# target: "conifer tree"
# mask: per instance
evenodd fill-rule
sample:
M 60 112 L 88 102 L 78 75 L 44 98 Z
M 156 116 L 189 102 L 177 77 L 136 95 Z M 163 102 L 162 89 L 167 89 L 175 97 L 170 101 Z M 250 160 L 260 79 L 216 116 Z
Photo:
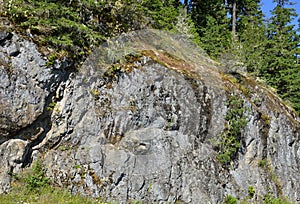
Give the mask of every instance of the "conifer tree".
M 180 4 L 179 0 L 146 0 L 142 1 L 130 0 L 105 0 L 101 1 L 87 0 L 32 0 L 28 1 L 18 0 L 12 1 L 4 1 L 3 6 L 1 3 L 0 16 L 6 17 L 16 26 L 18 31 L 26 33 L 32 37 L 35 42 L 41 46 L 51 46 L 54 53 L 50 53 L 51 59 L 60 58 L 77 59 L 84 59 L 93 48 L 101 43 L 107 38 L 113 37 L 123 33 L 135 30 L 150 28 L 163 29 L 172 29 L 176 23 Z
M 189 6 L 192 20 L 193 20 L 203 46 L 203 48 L 211 57 L 216 58 L 220 57 L 220 55 L 230 48 L 231 42 L 231 34 L 229 29 L 230 19 L 228 19 L 227 14 L 226 5 L 223 0 L 217 0 L 201 1 L 191 0 Z
M 179 14 L 179 10 L 180 2 L 177 0 L 164 0 L 166 1 L 160 0 L 143 0 L 145 1 L 141 1 L 141 5 L 144 9 L 144 14 L 148 20 L 148 21 L 147 25 L 152 28 L 159 29 L 170 30 L 174 27 L 173 26 L 176 21 Z
M 239 16 L 238 27 L 238 34 L 240 46 L 241 60 L 246 68 L 248 72 L 257 73 L 260 68 L 262 64 L 262 57 L 264 48 L 263 46 L 266 39 L 265 33 L 267 28 L 263 22 L 263 14 L 260 8 L 259 0 L 245 0 Z
M 286 7 L 290 3 L 289 0 L 276 0 L 277 5 L 272 11 L 272 16 L 268 25 L 267 36 L 267 40 L 265 46 L 263 64 L 261 68 L 260 73 L 266 80 L 271 85 L 276 88 L 279 94 L 286 100 L 290 101 L 295 109 L 299 112 L 300 110 L 300 66 L 297 62 L 297 56 L 299 53 L 299 36 L 296 32 L 295 27 L 291 22 L 293 18 L 297 16 L 295 9 Z

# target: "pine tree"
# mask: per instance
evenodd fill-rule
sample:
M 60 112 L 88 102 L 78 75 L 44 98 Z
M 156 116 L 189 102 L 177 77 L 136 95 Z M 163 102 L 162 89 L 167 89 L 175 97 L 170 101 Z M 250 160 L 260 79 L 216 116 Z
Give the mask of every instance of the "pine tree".
M 278 93 L 286 100 L 290 101 L 295 109 L 299 112 L 300 110 L 300 66 L 297 62 L 297 55 L 299 55 L 299 35 L 297 34 L 293 24 L 291 24 L 292 19 L 297 16 L 295 9 L 291 8 L 287 8 L 286 5 L 290 5 L 288 0 L 276 0 L 277 4 L 272 12 L 272 16 L 269 23 L 267 33 L 267 40 L 265 46 L 264 54 L 263 65 L 260 71 L 261 76 L 265 78 L 268 83 L 277 89 Z
M 141 1 L 141 5 L 144 9 L 144 14 L 148 20 L 148 26 L 152 28 L 158 29 L 171 30 L 176 21 L 179 14 L 179 10 L 180 2 L 177 0 L 143 0 L 145 1 Z
M 210 56 L 214 58 L 219 58 L 225 51 L 230 49 L 231 43 L 231 34 L 229 28 L 229 24 L 230 24 L 229 20 L 227 16 L 226 4 L 221 0 L 217 0 L 201 1 L 191 0 L 189 6 L 191 14 L 191 17 L 199 34 L 200 38 L 203 48 Z
M 231 45 L 231 34 L 229 30 L 228 29 L 228 24 L 222 23 L 224 24 L 218 24 L 218 21 L 214 18 L 212 16 L 208 16 L 207 19 L 207 26 L 201 29 L 202 37 L 200 38 L 203 48 L 207 53 L 211 57 L 216 59 L 220 58 L 222 54 L 223 54 L 230 49 Z
M 266 39 L 265 33 L 267 28 L 263 22 L 263 14 L 260 8 L 259 1 L 257 0 L 245 0 L 239 16 L 238 27 L 238 34 L 240 45 L 241 60 L 246 68 L 248 72 L 257 73 L 260 68 L 262 64 L 262 57 L 264 50 L 263 46 Z
M 177 18 L 176 24 L 172 30 L 184 37 L 184 38 L 192 40 L 195 43 L 203 47 L 199 36 L 195 27 L 195 25 L 191 18 L 189 14 L 186 13 L 186 8 L 183 8 L 180 12 L 179 16 Z
M 142 1 L 130 0 L 105 0 L 101 1 L 87 0 L 32 0 L 28 1 L 18 0 L 12 1 L 5 1 L 1 4 L 0 17 L 4 16 L 14 23 L 18 31 L 30 35 L 37 44 L 41 46 L 48 46 L 52 47 L 53 53 L 49 53 L 52 62 L 57 58 L 66 58 L 73 60 L 83 59 L 91 52 L 93 48 L 101 43 L 107 38 L 113 37 L 130 31 L 150 28 L 165 29 L 172 29 L 176 23 L 180 4 L 179 0 L 146 0 Z
M 246 61 L 241 58 L 242 52 L 241 48 L 247 44 L 241 44 L 240 41 L 244 42 L 249 41 L 248 45 L 250 45 L 250 39 L 247 39 L 249 35 L 249 32 L 257 31 L 263 27 L 262 20 L 262 13 L 259 7 L 259 0 L 229 0 L 225 1 L 221 0 L 214 0 L 202 1 L 192 0 L 190 3 L 190 9 L 192 18 L 203 43 L 204 48 L 208 53 L 211 56 L 215 58 L 219 58 L 225 54 L 227 56 L 231 53 L 231 59 L 234 54 L 235 61 Z M 260 40 L 263 35 L 262 32 L 257 32 L 261 37 L 255 38 Z M 251 23 L 251 29 L 247 28 Z M 249 54 L 249 50 L 243 55 Z M 253 46 L 258 44 L 258 41 L 253 45 Z

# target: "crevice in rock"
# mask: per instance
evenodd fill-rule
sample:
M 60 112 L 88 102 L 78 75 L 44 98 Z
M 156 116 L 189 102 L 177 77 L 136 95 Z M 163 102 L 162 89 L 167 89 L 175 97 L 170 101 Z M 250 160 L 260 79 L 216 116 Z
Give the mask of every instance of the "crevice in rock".
M 6 43 L 6 41 L 11 40 L 13 36 L 14 35 L 10 32 L 0 32 L 0 46 L 4 46 Z
M 207 86 L 203 85 L 200 80 L 198 80 L 191 78 L 185 76 L 185 80 L 190 84 L 194 92 L 196 99 L 197 102 L 201 108 L 200 107 L 199 120 L 199 124 L 198 126 L 199 128 L 196 133 L 195 142 L 196 146 L 198 146 L 197 142 L 198 143 L 203 143 L 206 139 L 210 125 L 212 117 L 212 103 L 209 94 Z
M 120 175 L 115 183 L 115 186 L 119 186 L 118 185 L 126 175 L 125 173 L 121 173 L 121 175 Z
M 26 167 L 32 163 L 32 156 L 33 150 L 32 148 L 42 142 L 50 130 L 52 125 L 51 116 L 52 112 L 49 110 L 47 108 L 54 98 L 54 97 L 59 86 L 58 84 L 57 86 L 53 92 L 49 94 L 45 101 L 46 101 L 43 109 L 43 113 L 39 116 L 36 119 L 36 120 L 29 125 L 21 129 L 16 132 L 11 133 L 10 138 L 11 139 L 18 139 L 30 141 L 25 148 L 21 161 L 17 161 L 17 163 L 22 163 L 22 168 Z M 69 77 L 72 72 L 72 68 L 68 66 L 65 70 L 64 75 L 63 75 L 59 84 L 64 83 L 68 80 Z M 56 102 L 62 99 L 62 97 L 60 98 L 55 99 Z
M 268 138 L 270 125 L 270 121 L 269 117 L 267 120 L 263 113 L 259 113 L 260 115 L 260 120 L 262 124 L 262 126 L 259 131 L 260 131 L 262 148 L 262 158 L 260 159 L 265 159 L 267 158 L 268 150 Z

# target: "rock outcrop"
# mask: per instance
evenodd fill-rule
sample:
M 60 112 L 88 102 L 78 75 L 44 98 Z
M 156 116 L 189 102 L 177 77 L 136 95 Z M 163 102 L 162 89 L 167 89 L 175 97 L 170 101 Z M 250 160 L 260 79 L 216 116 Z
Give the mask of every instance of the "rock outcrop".
M 214 62 L 202 54 L 196 46 L 179 37 L 156 31 L 149 30 L 125 35 L 95 51 L 77 73 L 72 73 L 66 82 L 63 78 L 63 69 L 56 69 L 45 66 L 45 61 L 33 45 L 10 34 L 1 33 L 1 63 L 10 60 L 13 65 L 10 72 L 2 65 L 0 92 L 1 102 L 1 160 L 0 181 L 2 185 L 0 192 L 6 192 L 9 188 L 9 176 L 6 171 L 16 172 L 24 166 L 24 156 L 40 155 L 45 166 L 47 175 L 55 185 L 65 187 L 74 193 L 127 203 L 132 200 L 139 200 L 144 202 L 221 203 L 227 195 L 259 202 L 267 195 L 278 197 L 286 197 L 294 202 L 300 201 L 300 145 L 299 140 L 300 130 L 299 119 L 277 96 L 244 74 L 237 73 L 231 76 L 222 74 Z M 55 103 L 50 120 L 51 125 L 46 128 L 44 115 L 49 95 Z M 255 188 L 255 195 L 250 197 L 248 188 Z M 227 140 L 234 134 L 237 145 Z M 26 138 L 24 128 L 32 134 Z M 29 139 L 38 134 L 34 143 Z M 20 42 L 18 46 L 11 45 L 16 41 Z M 13 51 L 17 46 L 19 51 Z M 229 154 L 229 160 L 224 159 Z
M 15 33 L 1 31 L 0 34 L 0 122 L 0 135 L 1 157 L 0 180 L 1 185 L 0 189 L 0 193 L 7 190 L 6 186 L 9 186 L 9 180 L 7 172 L 11 173 L 29 161 L 30 157 L 31 147 L 40 142 L 50 128 L 49 122 L 50 118 L 49 112 L 46 110 L 51 100 L 51 97 L 56 90 L 60 83 L 67 79 L 67 75 L 66 68 L 68 64 L 59 62 L 55 63 L 56 66 L 47 66 L 47 58 L 43 57 L 38 50 L 35 44 L 27 40 L 19 38 Z

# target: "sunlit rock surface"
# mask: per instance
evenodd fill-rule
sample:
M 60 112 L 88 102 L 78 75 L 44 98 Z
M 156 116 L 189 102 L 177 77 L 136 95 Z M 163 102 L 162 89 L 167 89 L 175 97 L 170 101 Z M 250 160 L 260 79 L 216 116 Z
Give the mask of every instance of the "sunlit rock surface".
M 9 123 L 1 123 L 1 157 L 9 162 L 17 172 L 20 165 L 29 161 L 33 155 L 40 155 L 45 166 L 47 175 L 55 185 L 65 187 L 75 193 L 126 203 L 133 200 L 148 203 L 156 202 L 215 203 L 222 202 L 227 195 L 259 202 L 267 194 L 277 197 L 286 197 L 292 201 L 300 201 L 300 177 L 299 118 L 271 92 L 244 74 L 225 75 L 221 73 L 217 63 L 211 60 L 194 44 L 178 36 L 154 30 L 148 30 L 124 35 L 110 41 L 99 48 L 91 55 L 77 73 L 72 73 L 67 80 L 55 80 L 59 86 L 50 84 L 31 86 L 28 81 L 26 90 L 36 90 L 33 95 L 25 94 L 25 101 L 35 98 L 37 111 L 28 112 L 28 106 L 25 102 L 20 112 L 10 111 L 6 121 L 14 121 L 14 117 L 31 117 L 16 123 L 16 127 L 8 128 Z M 220 138 L 228 125 L 227 116 L 230 111 L 228 100 L 233 96 L 242 100 L 242 114 L 247 123 L 242 127 L 239 139 L 240 147 L 230 161 L 224 164 L 218 160 Z M 42 125 L 44 118 L 33 115 L 45 113 L 45 101 L 48 93 L 52 93 L 52 100 L 56 102 L 48 121 L 51 125 L 47 128 L 35 124 L 30 137 L 17 137 L 19 130 L 33 123 Z M 1 98 L 12 100 L 9 85 L 3 86 L 2 79 L 10 85 L 13 81 L 4 70 L 1 74 Z M 31 81 L 35 79 L 34 66 L 27 64 L 26 80 Z M 28 152 L 24 161 L 8 159 L 8 155 L 18 157 L 26 148 Z M 6 152 L 8 141 L 19 143 L 20 148 Z M 22 101 L 22 97 L 14 97 L 15 103 L 8 103 L 13 111 Z M 247 197 L 249 187 L 254 187 L 255 195 L 251 198 Z M 13 86 L 16 94 L 20 90 L 18 86 Z M 46 81 L 53 78 L 49 75 L 44 75 Z M 40 64 L 39 71 L 47 69 Z M 2 192 L 7 191 L 9 187 L 2 187 Z M 40 139 L 31 141 L 37 134 Z M 9 45 L 1 45 L 2 51 Z M 24 62 L 18 58 L 19 65 Z M 16 65 L 12 70 L 19 69 Z M 11 138 L 18 138 L 17 142 Z M 5 109 L 1 107 L 2 114 Z

